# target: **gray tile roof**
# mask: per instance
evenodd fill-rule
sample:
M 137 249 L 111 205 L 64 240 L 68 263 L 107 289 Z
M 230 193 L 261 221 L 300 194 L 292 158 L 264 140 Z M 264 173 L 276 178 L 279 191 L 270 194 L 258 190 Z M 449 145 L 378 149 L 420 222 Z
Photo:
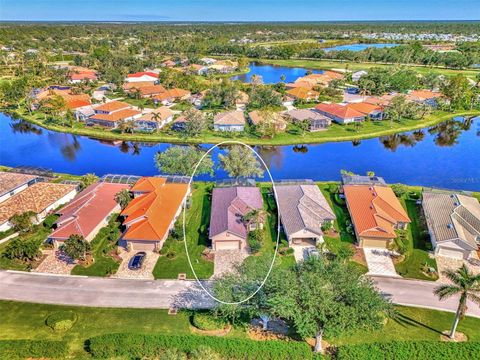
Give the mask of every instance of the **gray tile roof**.
M 308 230 L 319 235 L 323 234 L 321 227 L 325 220 L 332 220 L 336 218 L 327 201 L 319 189 L 317 185 L 277 185 L 275 188 L 277 194 L 280 216 L 284 229 L 288 236 L 301 230 Z
M 477 248 L 476 239 L 480 239 L 480 205 L 475 198 L 458 194 L 423 192 L 423 207 L 429 229 L 435 237 L 437 243 L 452 241 L 461 241 L 475 249 Z
M 245 117 L 243 111 L 228 111 L 230 112 L 226 112 L 218 113 L 214 118 L 214 124 L 217 125 L 245 125 Z

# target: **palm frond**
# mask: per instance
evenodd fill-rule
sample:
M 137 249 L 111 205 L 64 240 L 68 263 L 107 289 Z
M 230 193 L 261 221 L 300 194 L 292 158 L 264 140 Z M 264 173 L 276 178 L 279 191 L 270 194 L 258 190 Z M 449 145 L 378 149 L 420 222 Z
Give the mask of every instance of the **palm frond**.
M 462 292 L 464 290 L 460 287 L 455 285 L 441 285 L 436 288 L 435 287 L 434 293 L 442 300 L 455 295 Z

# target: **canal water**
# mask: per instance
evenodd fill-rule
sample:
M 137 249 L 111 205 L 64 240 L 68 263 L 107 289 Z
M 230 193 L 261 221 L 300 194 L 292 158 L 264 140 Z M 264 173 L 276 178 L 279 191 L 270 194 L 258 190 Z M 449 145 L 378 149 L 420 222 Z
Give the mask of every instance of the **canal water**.
M 382 43 L 379 43 L 375 44 L 355 44 L 341 45 L 333 47 L 326 48 L 322 49 L 327 52 L 332 51 L 346 51 L 344 50 L 352 51 L 356 52 L 365 50 L 369 48 L 390 48 L 398 46 L 400 44 Z
M 256 146 L 255 150 L 259 153 L 270 168 L 274 180 L 292 179 L 339 180 L 340 170 L 345 169 L 361 174 L 372 171 L 381 176 L 391 183 L 400 182 L 408 184 L 480 191 L 480 118 L 470 120 L 457 118 L 437 126 L 419 131 L 353 142 L 338 142 L 315 145 L 277 146 Z M 152 175 L 159 174 L 154 165 L 154 155 L 172 145 L 164 143 L 143 143 L 102 141 L 86 137 L 49 131 L 20 120 L 15 120 L 4 114 L 0 114 L 0 164 L 10 166 L 28 165 L 48 168 L 58 172 L 81 174 L 92 172 L 100 176 L 108 173 L 121 174 Z M 216 170 L 215 179 L 227 178 L 226 174 L 220 170 Z M 212 156 L 217 164 L 217 154 L 223 150 L 215 149 Z M 209 176 L 203 176 L 198 179 L 209 180 Z M 201 145 L 206 149 L 210 145 Z
M 261 64 L 253 62 L 249 64 L 249 73 L 237 75 L 232 77 L 231 80 L 238 80 L 242 82 L 250 83 L 253 76 L 261 77 L 264 84 L 272 84 L 277 83 L 282 81 L 282 75 L 285 76 L 284 82 L 288 83 L 293 82 L 299 78 L 305 76 L 307 72 L 315 73 L 316 74 L 320 74 L 324 72 L 323 70 L 318 70 L 301 68 L 291 67 L 285 67 L 265 64 Z

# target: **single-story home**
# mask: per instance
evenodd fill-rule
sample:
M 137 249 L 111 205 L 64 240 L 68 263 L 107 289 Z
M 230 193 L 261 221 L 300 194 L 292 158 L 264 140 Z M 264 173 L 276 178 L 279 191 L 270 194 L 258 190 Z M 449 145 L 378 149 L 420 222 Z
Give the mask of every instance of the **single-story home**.
M 308 120 L 309 124 L 309 131 L 313 132 L 327 129 L 331 124 L 331 119 L 317 111 L 310 109 L 293 109 L 285 113 L 290 117 L 293 123 Z
M 308 102 L 317 100 L 319 96 L 318 92 L 302 86 L 299 86 L 286 91 L 286 95 L 295 98 L 296 100 L 300 100 Z
M 85 189 L 79 194 L 68 204 L 56 213 L 61 216 L 56 221 L 56 229 L 49 235 L 48 240 L 56 245 L 65 241 L 72 235 L 80 235 L 88 241 L 92 241 L 97 234 L 99 230 L 107 225 L 110 215 L 115 212 L 120 213 L 120 207 L 115 200 L 115 195 L 123 190 L 129 189 L 129 185 L 125 184 L 102 182 L 98 182 L 91 185 Z
M 72 66 L 73 67 L 69 67 L 69 73 L 68 75 L 70 84 L 71 83 L 78 83 L 83 82 L 94 81 L 98 80 L 97 73 L 95 70 L 89 69 L 84 67 Z
M 245 117 L 243 111 L 229 111 L 227 112 L 222 112 L 215 115 L 214 120 L 214 131 L 244 131 L 245 124 L 246 122 Z
M 345 105 L 350 108 L 355 110 L 369 117 L 370 119 L 375 120 L 383 120 L 385 116 L 384 110 L 381 106 L 368 103 L 369 102 L 355 102 Z
M 135 130 L 140 131 L 148 131 L 146 132 L 156 131 L 160 129 L 165 125 L 169 123 L 173 120 L 173 112 L 167 107 L 161 106 L 163 107 L 158 108 L 146 113 L 139 117 L 134 120 Z
M 368 75 L 368 72 L 364 70 L 360 70 L 352 73 L 352 80 L 353 82 L 357 82 L 359 81 L 361 77 Z
M 112 128 L 116 128 L 123 121 L 133 120 L 141 116 L 141 112 L 132 108 L 130 104 L 118 101 L 111 101 L 98 106 L 94 107 L 94 114 L 88 118 L 88 123 L 102 126 Z
M 190 192 L 188 184 L 182 183 L 169 183 L 165 177 L 141 177 L 131 189 L 134 198 L 121 213 L 124 219 L 125 230 L 121 238 L 121 243 L 124 243 L 129 250 L 158 251 L 161 249 L 182 210 L 183 202 Z
M 365 175 L 366 176 L 354 174 L 342 174 L 341 177 L 343 186 L 344 185 L 374 185 L 387 186 L 387 184 L 384 179 L 385 178 L 381 177 L 375 175 L 371 176 Z
M 312 184 L 296 185 L 280 185 L 276 184 L 275 188 L 278 204 L 281 224 L 290 245 L 316 245 L 323 242 L 323 235 L 322 226 L 333 223 L 336 217 L 324 196 L 317 185 Z
M 176 88 L 172 89 L 170 89 L 158 94 L 153 96 L 152 98 L 155 103 L 161 103 L 164 105 L 168 105 L 172 103 L 176 100 L 186 100 L 190 98 L 191 94 L 191 92 L 187 90 Z
M 428 105 L 432 107 L 436 107 L 438 98 L 443 97 L 442 93 L 428 90 L 412 90 L 414 91 L 410 91 L 407 95 L 407 100 L 414 102 L 421 103 Z
M 434 251 L 437 255 L 460 259 L 478 258 L 477 252 L 480 248 L 480 205 L 477 199 L 470 196 L 454 193 L 430 192 L 424 192 L 422 203 L 425 216 L 430 237 Z
M 352 108 L 345 104 L 343 105 L 333 103 L 331 104 L 321 103 L 323 104 L 319 104 L 314 108 L 322 114 L 328 117 L 334 121 L 340 124 L 347 124 L 357 122 L 362 122 L 366 119 L 366 115 Z
M 122 88 L 127 92 L 132 92 L 136 90 L 136 89 L 140 89 L 142 87 L 147 87 L 156 85 L 156 81 L 139 81 L 137 82 L 127 82 L 122 85 Z
M 126 82 L 135 82 L 154 81 L 158 81 L 158 74 L 150 71 L 146 71 L 148 72 L 139 72 L 131 74 L 128 74 L 126 78 L 125 79 Z
M 262 123 L 267 122 L 271 123 L 275 126 L 276 131 L 281 132 L 285 131 L 287 126 L 287 122 L 282 114 L 278 113 L 272 113 L 268 114 L 258 110 L 254 110 L 248 114 L 250 121 L 252 125 L 257 126 Z
M 24 190 L 35 183 L 41 179 L 35 175 L 11 172 L 0 172 L 0 203 L 2 203 L 6 200 L 20 192 Z
M 395 230 L 400 229 L 405 230 L 411 221 L 406 212 L 390 187 L 375 185 L 343 185 L 343 191 L 345 196 L 346 202 L 353 224 L 358 244 L 360 247 L 379 248 L 387 248 L 397 236 Z
M 212 250 L 236 250 L 245 248 L 248 246 L 247 242 L 248 232 L 256 229 L 256 223 L 252 222 L 246 222 L 243 217 L 253 210 L 259 210 L 263 209 L 263 201 L 262 196 L 258 187 L 218 187 L 213 189 L 212 196 L 212 203 L 209 233 L 209 237 L 212 242 Z M 264 219 L 259 219 L 259 226 L 263 228 Z
M 5 231 L 13 227 L 9 222 L 10 218 L 15 215 L 31 211 L 37 214 L 37 221 L 40 222 L 50 213 L 57 208 L 73 199 L 77 193 L 76 185 L 72 185 L 43 182 L 38 182 L 31 185 L 7 199 L 0 204 L 0 231 Z
M 139 92 L 140 96 L 143 98 L 150 98 L 159 94 L 166 92 L 166 89 L 161 85 L 151 85 L 147 86 L 142 86 L 138 88 L 135 88 L 135 87 L 131 90 L 129 91 L 132 93 Z

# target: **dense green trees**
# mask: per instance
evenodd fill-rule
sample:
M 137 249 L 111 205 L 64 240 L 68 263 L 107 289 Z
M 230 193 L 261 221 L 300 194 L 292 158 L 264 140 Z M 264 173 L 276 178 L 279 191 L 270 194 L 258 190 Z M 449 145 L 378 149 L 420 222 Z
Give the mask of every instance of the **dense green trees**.
M 88 253 L 92 250 L 91 245 L 83 236 L 75 234 L 71 234 L 61 247 L 61 249 L 66 255 L 75 260 L 86 260 Z
M 204 155 L 204 151 L 193 146 L 170 146 L 167 150 L 157 153 L 154 158 L 156 167 L 161 173 L 166 174 L 187 176 L 191 176 L 198 163 L 195 175 L 208 174 L 213 175 L 214 170 L 213 167 L 213 162 L 210 155 L 206 155 L 200 163 L 200 161 Z
M 230 177 L 237 178 L 262 177 L 265 171 L 252 150 L 242 145 L 233 145 L 227 150 L 227 154 L 219 154 L 219 160 L 222 167 L 228 174 Z

